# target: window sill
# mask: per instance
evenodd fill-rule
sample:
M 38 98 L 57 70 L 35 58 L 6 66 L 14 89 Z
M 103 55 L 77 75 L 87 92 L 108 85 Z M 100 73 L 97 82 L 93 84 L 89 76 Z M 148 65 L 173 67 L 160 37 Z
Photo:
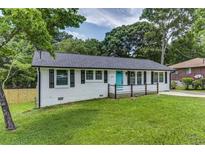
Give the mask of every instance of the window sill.
M 67 85 L 65 86 L 55 86 L 56 89 L 68 89 L 70 87 Z

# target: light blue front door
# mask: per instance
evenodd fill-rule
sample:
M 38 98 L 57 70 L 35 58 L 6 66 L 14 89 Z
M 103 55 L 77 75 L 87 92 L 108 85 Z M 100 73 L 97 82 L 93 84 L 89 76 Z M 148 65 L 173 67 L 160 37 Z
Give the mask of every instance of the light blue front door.
M 121 71 L 116 71 L 116 85 L 123 85 L 123 72 Z

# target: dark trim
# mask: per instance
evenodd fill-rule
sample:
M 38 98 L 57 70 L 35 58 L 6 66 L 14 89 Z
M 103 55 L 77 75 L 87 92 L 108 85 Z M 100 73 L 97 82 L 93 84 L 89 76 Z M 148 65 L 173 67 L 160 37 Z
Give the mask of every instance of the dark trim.
M 129 71 L 127 71 L 127 84 L 130 85 L 130 76 L 131 72 Z
M 144 76 L 143 74 L 144 78 L 144 84 L 148 83 L 147 82 L 147 73 L 148 72 L 144 71 Z
M 151 72 L 151 84 L 154 84 L 154 72 Z
M 54 74 L 54 69 L 49 69 L 49 88 L 54 88 L 55 82 L 55 78 L 54 76 L 55 72 Z
M 167 79 L 168 75 L 167 77 L 167 72 L 165 72 L 165 84 L 167 84 Z
M 36 65 L 32 65 L 32 67 L 36 67 L 51 68 L 66 68 L 70 69 L 68 68 L 79 69 L 102 69 L 117 70 L 144 70 L 159 71 L 175 71 L 173 69 L 167 70 L 169 69 L 140 69 L 134 68 L 136 69 L 132 68 L 106 68 L 92 67 L 72 67 L 58 66 L 44 66 Z
M 38 67 L 38 108 L 41 108 L 41 76 L 40 67 Z
M 81 84 L 85 84 L 85 70 L 81 70 Z
M 106 70 L 104 70 L 104 83 L 108 83 L 108 71 Z
M 70 71 L 70 87 L 75 87 L 75 70 L 73 69 L 71 70 Z
M 117 97 L 117 85 L 115 83 L 114 88 L 115 86 L 114 91 L 115 91 L 114 96 L 115 100 Z

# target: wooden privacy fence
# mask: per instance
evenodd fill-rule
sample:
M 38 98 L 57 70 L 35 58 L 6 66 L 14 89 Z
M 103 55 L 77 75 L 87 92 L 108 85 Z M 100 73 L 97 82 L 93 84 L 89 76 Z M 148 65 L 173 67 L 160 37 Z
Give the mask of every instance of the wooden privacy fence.
M 6 98 L 8 102 L 8 103 L 12 104 L 10 103 L 20 103 L 31 102 L 35 101 L 37 94 L 37 92 L 35 88 L 30 89 L 30 88 L 28 89 L 4 89 L 4 91 Z
M 152 84 L 136 85 L 132 85 L 134 84 L 128 85 L 112 85 L 108 84 L 108 97 L 115 98 L 115 99 L 121 97 L 132 97 L 136 96 L 145 95 L 152 93 L 159 93 L 159 83 L 155 83 L 157 84 Z

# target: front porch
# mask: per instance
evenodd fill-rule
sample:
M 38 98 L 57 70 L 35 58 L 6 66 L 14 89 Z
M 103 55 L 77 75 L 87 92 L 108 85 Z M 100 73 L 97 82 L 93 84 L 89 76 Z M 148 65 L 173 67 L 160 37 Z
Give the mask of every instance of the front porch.
M 138 85 L 134 84 L 133 86 L 133 84 L 129 85 L 119 85 L 115 84 L 115 85 L 108 84 L 108 97 L 118 99 L 116 98 L 129 97 L 134 97 L 143 95 L 154 94 L 154 93 L 157 94 L 159 93 L 159 83 L 156 83 L 152 84 L 148 84 Z

